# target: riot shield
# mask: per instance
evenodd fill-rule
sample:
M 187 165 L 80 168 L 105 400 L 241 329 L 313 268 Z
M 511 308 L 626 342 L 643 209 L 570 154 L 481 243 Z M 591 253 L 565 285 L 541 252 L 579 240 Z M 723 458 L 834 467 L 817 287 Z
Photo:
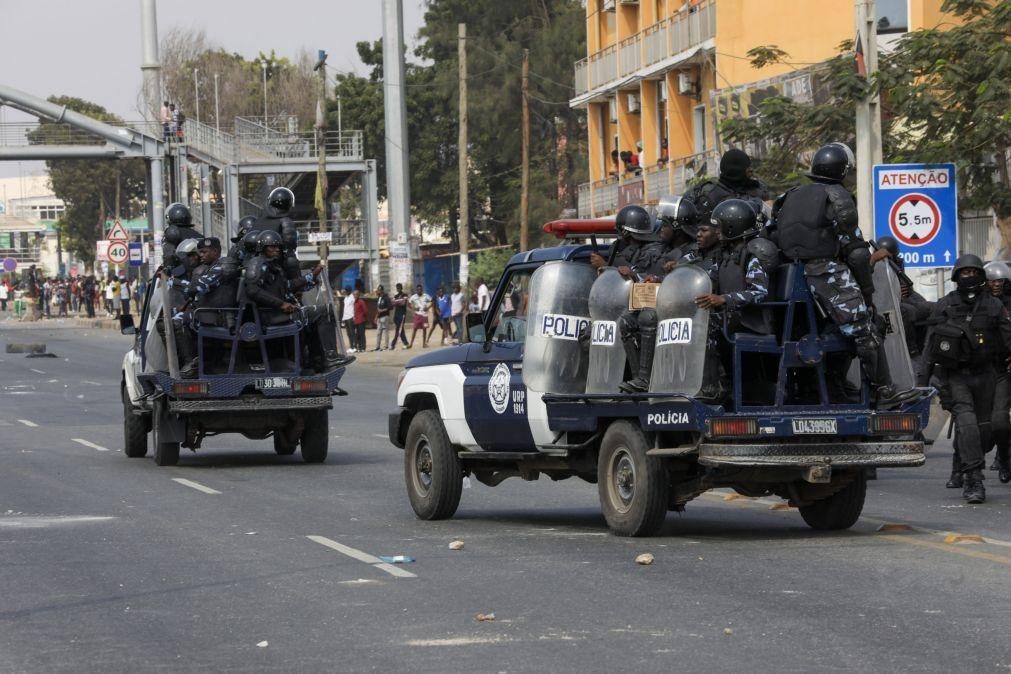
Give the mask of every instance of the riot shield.
M 580 332 L 590 324 L 589 309 L 589 296 L 596 277 L 596 271 L 587 264 L 562 261 L 547 262 L 535 271 L 530 280 L 527 322 L 523 358 L 523 381 L 532 392 L 569 393 L 581 393 L 585 392 L 588 356 L 579 342 Z
M 163 300 L 165 296 L 161 289 L 166 283 L 157 275 L 151 282 L 155 284 L 155 290 L 150 293 L 148 303 L 147 324 L 143 326 L 146 330 L 146 337 L 144 343 L 145 372 L 158 371 L 169 371 L 168 358 L 165 343 L 157 328 L 157 322 L 163 315 Z
M 624 376 L 626 357 L 618 326 L 618 320 L 622 313 L 627 310 L 632 281 L 624 278 L 613 268 L 607 268 L 598 276 L 591 289 L 589 297 L 589 313 L 592 321 L 586 389 L 586 393 L 617 393 Z
M 697 395 L 702 387 L 709 325 L 709 310 L 696 307 L 695 298 L 712 292 L 712 282 L 707 273 L 696 265 L 679 265 L 662 281 L 657 298 L 657 314 L 658 318 L 657 339 L 650 385 L 650 393 L 680 393 L 691 396 Z
M 901 294 L 900 284 L 895 270 L 890 262 L 885 260 L 874 265 L 873 273 L 874 291 L 873 299 L 877 313 L 884 319 L 884 351 L 893 383 L 900 392 L 915 387 L 916 381 L 914 367 L 909 353 L 900 310 Z

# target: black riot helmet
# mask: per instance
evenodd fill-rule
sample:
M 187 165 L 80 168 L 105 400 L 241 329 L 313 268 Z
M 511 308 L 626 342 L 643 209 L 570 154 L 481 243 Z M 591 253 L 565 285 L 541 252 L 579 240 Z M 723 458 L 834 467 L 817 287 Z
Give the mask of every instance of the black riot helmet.
M 286 187 L 277 187 L 270 192 L 267 201 L 267 206 L 281 215 L 287 214 L 294 207 L 294 195 L 291 190 Z
M 843 143 L 835 142 L 826 145 L 817 150 L 812 160 L 811 168 L 808 177 L 820 181 L 834 183 L 842 183 L 850 169 L 855 166 L 855 158 L 851 149 Z
M 669 196 L 661 199 L 656 207 L 656 214 L 661 226 L 671 226 L 675 232 L 682 232 L 694 239 L 697 229 L 698 213 L 692 201 L 681 196 Z
M 257 251 L 258 240 L 260 232 L 256 230 L 249 230 L 242 238 L 242 248 L 246 255 L 255 255 Z
M 190 211 L 184 204 L 176 202 L 169 205 L 165 212 L 165 219 L 167 224 L 185 227 L 192 227 L 192 216 Z
M 900 254 L 899 243 L 893 236 L 883 236 L 878 239 L 876 243 L 878 248 L 886 250 L 894 259 L 899 259 Z
M 273 246 L 281 248 L 282 244 L 282 240 L 280 235 L 278 232 L 271 230 L 266 230 L 259 233 L 257 240 L 257 252 L 261 253 L 268 247 Z
M 241 218 L 237 225 L 237 232 L 235 236 L 230 239 L 234 243 L 241 241 L 246 234 L 253 229 L 258 219 L 254 216 L 251 215 Z
M 649 214 L 643 207 L 636 205 L 629 205 L 622 208 L 617 214 L 615 224 L 619 233 L 627 233 L 638 239 L 643 239 L 651 237 L 654 231 L 654 224 L 653 220 Z
M 757 215 L 753 207 L 746 201 L 739 199 L 729 199 L 718 204 L 712 213 L 710 223 L 720 228 L 722 240 L 726 243 L 732 242 L 755 233 L 757 225 Z
M 957 292 L 965 299 L 973 299 L 986 285 L 986 275 L 983 261 L 978 256 L 971 254 L 963 254 L 957 259 L 952 271 L 951 280 L 956 283 Z M 976 271 L 973 275 L 963 278 L 959 272 L 969 269 Z

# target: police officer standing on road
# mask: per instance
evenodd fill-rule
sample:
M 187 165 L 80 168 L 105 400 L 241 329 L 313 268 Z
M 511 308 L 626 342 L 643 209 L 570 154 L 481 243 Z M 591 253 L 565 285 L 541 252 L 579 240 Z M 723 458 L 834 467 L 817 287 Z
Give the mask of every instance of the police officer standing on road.
M 958 287 L 937 302 L 931 314 L 927 345 L 918 376 L 918 383 L 926 387 L 933 373 L 941 380 L 955 424 L 957 448 L 953 458 L 953 475 L 947 486 L 955 488 L 963 485 L 963 497 L 971 504 L 983 503 L 985 499 L 982 470 L 984 465 L 983 447 L 990 447 L 991 417 L 998 369 L 1006 369 L 1006 354 L 1011 353 L 1011 319 L 1002 302 L 988 292 L 983 262 L 976 255 L 966 254 L 959 257 L 952 271 L 952 279 Z M 958 484 L 957 471 L 961 471 L 962 485 Z
M 654 221 L 642 206 L 630 205 L 621 209 L 616 217 L 615 225 L 620 237 L 613 245 L 618 248 L 611 263 L 623 277 L 636 281 L 643 280 L 653 265 L 658 254 L 654 233 Z M 636 311 L 626 311 L 619 317 L 618 324 L 632 379 L 621 384 L 620 389 L 627 392 L 641 392 L 647 390 L 651 373 L 657 325 L 656 309 L 647 308 Z M 601 255 L 594 253 L 590 259 L 591 265 L 598 271 L 609 264 Z
M 873 285 L 868 244 L 862 238 L 858 225 L 856 204 L 842 183 L 854 161 L 852 153 L 843 143 L 831 143 L 815 152 L 809 176 L 813 183 L 791 189 L 777 199 L 772 213 L 779 247 L 788 259 L 803 262 L 807 282 L 816 299 L 843 336 L 853 339 L 865 379 L 870 381 L 876 393 L 877 409 L 890 409 L 917 395 L 915 391 L 898 391 L 893 385 L 884 352 L 882 335 L 873 320 Z M 832 381 L 844 382 L 849 365 L 844 358 L 832 364 Z
M 998 477 L 1001 483 L 1011 482 L 1011 458 L 1009 450 L 1011 446 L 1011 390 L 1011 377 L 1005 368 L 997 367 L 997 371 L 992 419 L 992 440 L 997 449 L 994 463 L 990 468 L 998 471 Z M 1011 270 L 1006 262 L 997 260 L 986 263 L 984 267 L 990 292 L 1004 305 L 1005 309 L 1011 311 Z M 1011 353 L 1004 353 L 1004 360 L 1008 360 Z M 989 452 L 989 444 L 983 448 Z
M 720 162 L 720 175 L 718 181 L 709 180 L 690 189 L 684 196 L 694 203 L 702 222 L 709 222 L 713 211 L 719 203 L 732 198 L 743 199 L 750 202 L 764 202 L 770 199 L 768 185 L 753 176 L 750 157 L 740 149 L 732 148 L 724 153 Z

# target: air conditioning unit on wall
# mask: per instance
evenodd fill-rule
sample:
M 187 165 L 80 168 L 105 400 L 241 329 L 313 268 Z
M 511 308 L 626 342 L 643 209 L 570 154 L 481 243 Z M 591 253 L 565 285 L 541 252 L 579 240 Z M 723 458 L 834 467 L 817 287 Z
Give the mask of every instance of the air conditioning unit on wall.
M 641 112 L 641 102 L 639 96 L 636 94 L 628 94 L 627 99 L 627 108 L 629 113 L 633 114 L 637 114 Z
M 691 72 L 687 71 L 678 72 L 677 82 L 679 95 L 687 96 L 691 95 L 692 96 L 697 95 L 697 85 Z
M 601 0 L 601 11 L 605 11 L 614 12 L 616 9 L 615 0 Z
M 667 102 L 667 91 L 666 82 L 663 80 L 659 80 L 657 83 L 657 97 L 659 102 Z

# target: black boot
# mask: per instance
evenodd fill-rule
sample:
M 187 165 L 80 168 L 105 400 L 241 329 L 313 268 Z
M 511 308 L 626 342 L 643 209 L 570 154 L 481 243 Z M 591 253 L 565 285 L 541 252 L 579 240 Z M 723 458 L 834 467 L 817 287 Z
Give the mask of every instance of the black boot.
M 982 470 L 978 469 L 966 472 L 965 479 L 965 485 L 963 491 L 963 498 L 970 504 L 981 504 L 985 502 L 985 489 L 983 483 L 983 477 Z
M 619 385 L 619 389 L 626 392 L 626 386 L 630 385 L 638 376 L 640 369 L 640 350 L 636 340 L 636 335 L 634 334 L 622 335 L 621 338 L 626 357 L 626 365 L 631 375 L 631 379 Z
M 640 343 L 637 374 L 631 381 L 625 382 L 620 385 L 621 390 L 628 393 L 648 391 L 650 381 L 655 349 L 656 331 L 645 329 L 640 331 L 639 338 Z
M 961 462 L 958 454 L 954 452 L 952 460 L 952 472 L 945 486 L 950 489 L 955 489 L 962 488 L 964 483 L 964 478 L 961 469 Z
M 999 481 L 1004 484 L 1011 482 L 1011 457 L 1008 447 L 998 447 L 996 453 L 998 476 Z
M 862 338 L 857 340 L 857 353 L 864 377 L 870 380 L 876 393 L 875 408 L 879 410 L 888 410 L 899 406 L 904 402 L 914 399 L 920 394 L 914 389 L 899 391 L 892 383 L 886 357 L 883 350 L 883 345 L 872 338 Z
M 176 344 L 180 365 L 180 377 L 184 379 L 192 379 L 197 377 L 199 372 L 198 363 L 193 335 L 184 327 L 176 327 L 175 332 Z

